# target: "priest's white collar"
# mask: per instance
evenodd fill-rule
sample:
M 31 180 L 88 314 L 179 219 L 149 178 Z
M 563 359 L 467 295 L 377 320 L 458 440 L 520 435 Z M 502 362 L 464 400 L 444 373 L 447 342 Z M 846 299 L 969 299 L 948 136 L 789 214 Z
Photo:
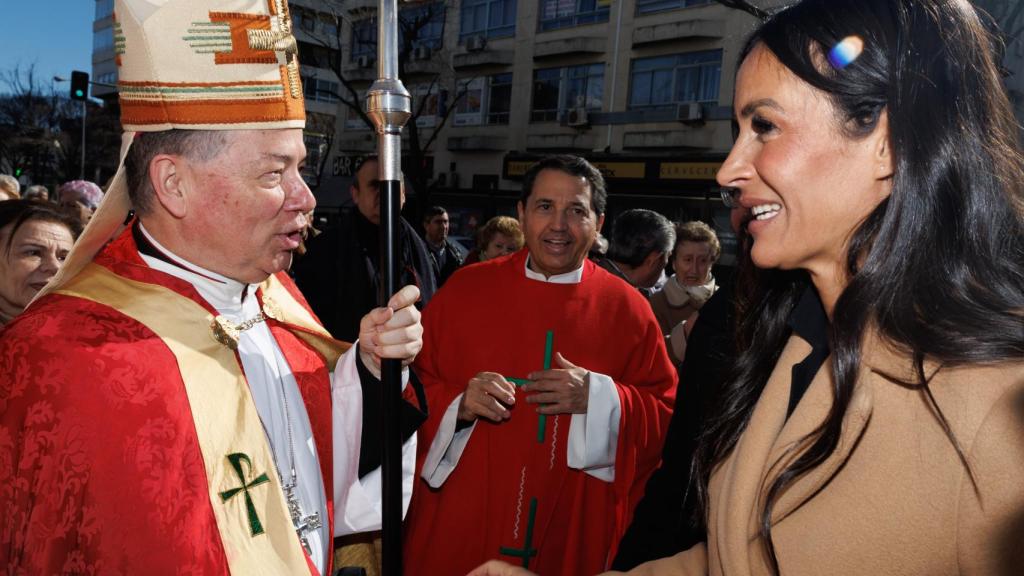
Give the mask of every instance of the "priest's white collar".
M 559 284 L 577 284 L 582 281 L 583 271 L 585 261 L 581 263 L 577 269 L 566 273 L 553 275 L 549 277 L 543 275 L 530 269 L 530 257 L 528 254 L 525 264 L 525 273 L 527 278 L 543 282 Z
M 196 265 L 175 254 L 157 241 L 140 222 L 139 229 L 146 239 L 166 260 L 139 252 L 143 259 L 151 267 L 176 277 L 192 284 L 203 298 L 222 314 L 237 315 L 242 313 L 242 306 L 257 289 L 259 285 L 242 283 Z

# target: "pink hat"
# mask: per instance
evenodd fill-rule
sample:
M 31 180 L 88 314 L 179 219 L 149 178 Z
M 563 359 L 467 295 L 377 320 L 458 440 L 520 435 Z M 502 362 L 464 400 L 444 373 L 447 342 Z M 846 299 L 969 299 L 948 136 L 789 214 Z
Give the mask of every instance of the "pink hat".
M 74 193 L 80 201 L 93 209 L 97 208 L 104 194 L 103 190 L 96 184 L 92 182 L 84 180 L 74 180 L 62 184 L 58 190 L 58 197 L 62 198 L 69 193 Z

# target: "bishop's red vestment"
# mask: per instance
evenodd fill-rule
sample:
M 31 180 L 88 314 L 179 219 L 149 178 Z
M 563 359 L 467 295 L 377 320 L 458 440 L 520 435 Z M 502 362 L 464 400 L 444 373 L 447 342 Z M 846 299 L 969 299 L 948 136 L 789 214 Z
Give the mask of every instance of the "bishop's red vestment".
M 249 521 L 241 530 L 264 531 L 252 540 L 260 543 L 277 529 L 282 539 L 272 541 L 271 554 L 285 541 L 293 560 L 297 557 L 303 571 L 316 572 L 304 557 L 288 519 L 271 526 L 252 524 L 254 518 L 270 524 L 269 506 L 283 504 L 271 462 L 265 458 L 260 469 L 254 453 L 268 448 L 239 447 L 237 453 L 226 454 L 222 489 L 207 485 L 211 472 L 200 447 L 194 410 L 185 391 L 185 370 L 160 334 L 109 305 L 59 292 L 44 297 L 0 332 L 0 563 L 11 574 L 227 574 L 237 557 L 247 553 L 246 545 L 225 540 L 216 514 Z M 308 330 L 289 323 L 286 313 L 283 321 L 267 318 L 268 325 L 297 381 L 311 424 L 325 486 L 332 486 L 331 388 L 323 349 L 308 341 Z M 143 291 L 163 291 L 201 313 L 217 314 L 189 283 L 144 265 L 129 230 L 102 251 L 86 271 L 110 286 L 134 286 Z M 282 272 L 268 280 L 256 295 L 265 303 L 272 284 L 280 300 L 312 317 L 294 286 Z M 215 406 L 213 410 L 230 424 L 239 411 L 255 412 L 248 406 Z M 216 347 L 208 325 L 200 321 L 193 328 Z M 227 349 L 227 372 L 240 374 L 240 367 Z M 209 387 L 220 385 L 219 376 L 206 374 Z M 328 517 L 334 511 L 328 487 Z M 79 282 L 86 294 L 96 286 Z M 256 419 L 257 435 L 266 443 Z
M 543 368 L 547 332 L 552 332 L 553 349 L 575 365 L 612 378 L 621 409 L 612 483 L 568 466 L 566 445 L 572 415 L 547 416 L 545 424 L 520 392 L 509 420 L 498 424 L 480 418 L 454 470 L 437 490 L 418 480 L 406 526 L 404 566 L 407 574 L 463 574 L 490 558 L 498 558 L 527 567 L 543 576 L 595 574 L 605 569 L 650 473 L 655 469 L 674 400 L 675 372 L 666 353 L 661 332 L 646 300 L 633 288 L 586 260 L 581 282 L 574 284 L 545 283 L 525 277 L 526 249 L 514 255 L 465 268 L 453 275 L 424 311 L 424 347 L 414 366 L 426 389 L 432 414 L 421 432 L 421 466 L 445 411 L 476 373 L 489 370 L 516 379 Z

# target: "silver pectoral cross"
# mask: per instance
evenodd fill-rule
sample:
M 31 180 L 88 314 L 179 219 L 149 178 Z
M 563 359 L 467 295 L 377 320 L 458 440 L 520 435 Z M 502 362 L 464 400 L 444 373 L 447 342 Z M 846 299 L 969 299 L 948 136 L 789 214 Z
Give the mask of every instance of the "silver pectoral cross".
M 283 486 L 290 516 L 297 534 L 304 549 L 308 555 L 312 556 L 312 552 L 308 540 L 308 533 L 321 527 L 322 523 L 319 512 L 315 512 L 309 516 L 303 517 L 299 502 L 295 492 L 295 483 Z

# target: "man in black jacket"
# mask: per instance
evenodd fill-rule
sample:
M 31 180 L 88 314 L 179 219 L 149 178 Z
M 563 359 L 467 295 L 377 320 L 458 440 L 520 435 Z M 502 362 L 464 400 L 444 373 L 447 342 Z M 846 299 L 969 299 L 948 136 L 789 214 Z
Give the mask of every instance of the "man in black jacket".
M 730 215 L 732 228 L 738 234 L 739 246 L 736 276 L 719 269 L 714 273 L 720 287 L 702 307 L 689 337 L 685 358 L 680 368 L 676 407 L 671 418 L 662 453 L 662 463 L 647 481 L 644 495 L 636 507 L 632 521 L 620 542 L 617 554 L 612 564 L 612 570 L 627 571 L 647 561 L 674 555 L 706 539 L 706 528 L 702 512 L 698 506 L 696 490 L 697 479 L 691 465 L 705 422 L 714 408 L 718 394 L 738 354 L 735 341 L 735 311 L 737 300 L 747 300 L 753 265 L 749 253 L 751 246 L 745 227 L 751 216 L 749 211 L 734 205 Z
M 431 206 L 424 213 L 423 222 L 426 245 L 432 261 L 439 289 L 451 274 L 462 265 L 465 257 L 461 249 L 448 240 L 449 226 L 449 217 L 447 211 L 442 206 Z
M 377 294 L 380 283 L 379 258 L 379 195 L 378 162 L 375 156 L 366 157 L 357 167 L 350 192 L 357 209 L 343 217 L 340 224 L 309 240 L 306 253 L 294 266 L 295 282 L 324 326 L 335 338 L 345 341 L 354 341 L 358 334 L 360 318 L 377 305 Z M 400 218 L 401 274 L 399 285 L 416 284 L 422 295 L 416 306 L 422 310 L 436 290 L 436 282 L 430 257 L 423 241 L 405 219 Z
M 612 565 L 612 570 L 627 571 L 647 561 L 674 555 L 704 540 L 706 528 L 696 500 L 696 479 L 691 469 L 691 462 L 713 395 L 723 381 L 735 355 L 733 340 L 733 282 L 730 274 L 719 274 L 720 287 L 701 310 L 690 337 L 686 356 L 679 371 L 680 377 L 677 393 L 677 405 L 669 424 L 662 455 L 662 462 L 647 482 L 644 495 L 634 512 L 633 520 L 620 542 L 617 554 Z

